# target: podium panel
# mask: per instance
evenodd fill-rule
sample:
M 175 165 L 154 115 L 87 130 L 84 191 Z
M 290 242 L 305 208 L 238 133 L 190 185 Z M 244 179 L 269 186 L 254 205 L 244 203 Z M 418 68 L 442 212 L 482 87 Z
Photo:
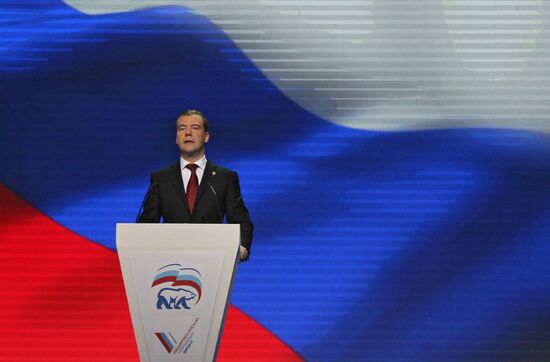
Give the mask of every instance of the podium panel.
M 216 356 L 239 256 L 240 234 L 239 225 L 227 224 L 117 224 L 116 238 L 117 248 L 139 353 L 141 361 L 178 361 L 193 362 L 214 361 Z

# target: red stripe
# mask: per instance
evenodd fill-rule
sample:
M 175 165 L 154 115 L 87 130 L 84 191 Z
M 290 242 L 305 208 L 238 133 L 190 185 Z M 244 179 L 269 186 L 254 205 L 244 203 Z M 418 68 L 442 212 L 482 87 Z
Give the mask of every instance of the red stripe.
M 237 361 L 256 362 L 299 362 L 304 360 L 287 345 L 279 339 L 270 331 L 262 326 L 256 321 L 234 306 L 229 309 L 218 355 L 217 362 Z
M 0 291 L 0 360 L 16 362 L 21 361 L 59 360 L 90 361 L 139 361 L 119 264 L 115 252 L 81 237 L 56 223 L 26 203 L 0 184 L 0 279 L 2 287 Z M 300 357 L 269 331 L 239 310 L 230 306 L 217 362 L 236 361 L 275 361 L 279 362 L 300 361 Z
M 153 287 L 160 284 L 167 282 L 172 282 L 176 281 L 176 276 L 167 276 L 156 280 L 152 283 L 151 287 Z

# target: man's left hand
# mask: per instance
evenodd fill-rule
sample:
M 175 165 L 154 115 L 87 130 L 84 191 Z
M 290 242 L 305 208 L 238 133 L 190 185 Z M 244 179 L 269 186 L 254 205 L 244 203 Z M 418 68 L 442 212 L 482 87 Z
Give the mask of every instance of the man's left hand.
M 241 244 L 240 249 L 240 260 L 243 261 L 247 259 L 248 257 L 248 250 L 244 247 Z

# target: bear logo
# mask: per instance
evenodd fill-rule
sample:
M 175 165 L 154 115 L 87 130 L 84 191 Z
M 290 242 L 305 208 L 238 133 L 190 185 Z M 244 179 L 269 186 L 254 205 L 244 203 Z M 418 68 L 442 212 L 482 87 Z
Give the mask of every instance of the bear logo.
M 186 302 L 195 298 L 196 298 L 196 294 L 189 290 L 182 288 L 163 288 L 158 292 L 157 297 L 157 301 L 156 308 L 159 309 L 190 309 Z

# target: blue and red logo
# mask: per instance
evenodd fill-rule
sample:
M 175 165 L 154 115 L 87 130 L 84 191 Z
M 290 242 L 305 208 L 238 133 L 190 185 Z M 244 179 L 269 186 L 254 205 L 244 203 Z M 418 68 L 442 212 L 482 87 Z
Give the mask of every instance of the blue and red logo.
M 156 332 L 155 334 L 169 354 L 170 353 L 174 350 L 174 349 L 177 344 L 177 342 L 173 335 L 170 333 L 160 332 Z
M 189 327 L 183 337 L 178 342 L 175 337 L 171 333 L 167 332 L 156 332 L 155 334 L 163 346 L 169 354 L 181 354 L 179 353 L 187 354 L 194 342 L 195 327 L 199 321 L 199 317 L 196 317 L 195 319 Z
M 151 289 L 161 285 L 163 287 L 157 291 L 157 296 L 156 309 L 191 309 L 190 305 L 196 305 L 200 300 L 202 296 L 202 284 L 201 280 L 202 276 L 199 271 L 193 268 L 186 268 L 179 264 L 168 264 L 158 269 L 151 286 Z

